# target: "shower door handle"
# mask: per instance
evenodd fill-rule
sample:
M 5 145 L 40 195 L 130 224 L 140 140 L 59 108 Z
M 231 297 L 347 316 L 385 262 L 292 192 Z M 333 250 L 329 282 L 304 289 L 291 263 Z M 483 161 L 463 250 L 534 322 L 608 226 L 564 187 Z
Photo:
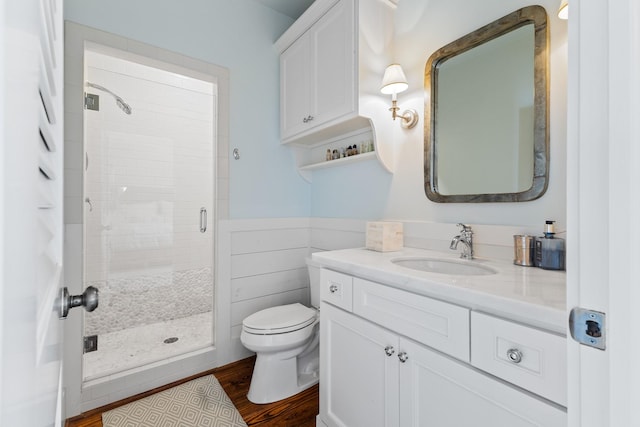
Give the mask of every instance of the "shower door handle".
M 80 306 L 83 306 L 87 312 L 92 312 L 98 307 L 99 295 L 98 289 L 89 285 L 81 295 L 70 295 L 68 291 L 67 287 L 62 288 L 58 302 L 59 317 L 62 319 L 66 318 L 70 309 Z
M 207 212 L 206 208 L 202 207 L 200 210 L 200 231 L 201 233 L 205 233 L 207 228 Z

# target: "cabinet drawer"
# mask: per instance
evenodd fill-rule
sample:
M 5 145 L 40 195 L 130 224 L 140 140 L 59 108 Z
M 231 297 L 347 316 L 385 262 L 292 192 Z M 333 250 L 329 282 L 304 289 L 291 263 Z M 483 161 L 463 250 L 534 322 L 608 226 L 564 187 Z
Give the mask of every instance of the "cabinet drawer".
M 348 275 L 325 269 L 321 269 L 320 294 L 322 300 L 332 304 L 350 312 L 352 311 L 352 288 L 353 278 Z
M 353 311 L 360 316 L 407 337 L 464 361 L 469 362 L 469 310 L 465 308 L 358 278 L 354 278 L 353 291 Z
M 471 315 L 471 362 L 474 366 L 559 404 L 563 406 L 567 406 L 567 392 L 566 339 L 560 336 L 473 311 Z

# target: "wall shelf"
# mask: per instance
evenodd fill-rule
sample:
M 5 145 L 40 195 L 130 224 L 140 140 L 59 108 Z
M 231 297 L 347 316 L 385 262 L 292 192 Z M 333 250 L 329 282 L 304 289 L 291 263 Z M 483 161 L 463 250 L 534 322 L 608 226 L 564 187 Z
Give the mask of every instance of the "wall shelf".
M 312 171 L 341 166 L 375 159 L 387 172 L 394 173 L 397 146 L 394 142 L 394 127 L 389 117 L 388 100 L 380 95 L 379 84 L 383 71 L 380 65 L 392 62 L 390 43 L 396 2 L 392 0 L 360 1 L 356 0 L 316 0 L 307 10 L 275 43 L 281 62 L 281 144 L 289 146 L 293 150 L 300 175 L 307 181 L 312 182 Z M 363 143 L 372 143 L 375 151 L 330 161 L 326 161 L 326 151 L 344 148 L 354 144 L 358 146 Z M 335 70 L 330 80 L 327 73 L 317 70 Z M 337 39 L 342 49 L 333 49 Z
M 326 161 L 300 166 L 299 169 L 302 172 L 311 171 L 342 166 L 355 163 L 373 160 L 376 160 L 376 151 L 365 153 L 347 157 L 334 160 Z

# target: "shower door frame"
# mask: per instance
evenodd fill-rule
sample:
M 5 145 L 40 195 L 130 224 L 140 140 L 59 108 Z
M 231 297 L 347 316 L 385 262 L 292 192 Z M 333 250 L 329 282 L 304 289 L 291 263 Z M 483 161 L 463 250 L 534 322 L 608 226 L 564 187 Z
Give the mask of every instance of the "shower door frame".
M 65 22 L 65 48 L 66 52 L 65 75 L 66 94 L 65 101 L 65 150 L 69 155 L 65 164 L 65 189 L 77 189 L 65 192 L 65 259 L 70 260 L 65 269 L 65 281 L 72 294 L 83 293 L 83 210 L 84 128 L 84 51 L 89 48 L 161 69 L 211 82 L 217 85 L 217 104 L 214 110 L 216 125 L 214 152 L 215 166 L 213 224 L 214 313 L 214 346 L 186 354 L 110 376 L 83 384 L 82 355 L 83 316 L 81 312 L 72 313 L 65 324 L 65 346 L 64 353 L 66 400 L 66 415 L 70 417 L 107 404 L 212 368 L 228 362 L 230 335 L 230 291 L 219 284 L 217 236 L 219 220 L 228 219 L 228 185 L 229 73 L 228 69 L 126 38 L 70 22 Z

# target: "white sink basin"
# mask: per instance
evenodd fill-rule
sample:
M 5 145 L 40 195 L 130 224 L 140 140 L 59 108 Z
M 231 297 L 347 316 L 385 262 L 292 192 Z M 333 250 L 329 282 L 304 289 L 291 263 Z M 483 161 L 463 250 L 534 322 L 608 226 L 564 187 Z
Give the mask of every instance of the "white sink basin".
M 450 260 L 416 257 L 418 258 L 399 258 L 390 260 L 392 263 L 403 267 L 426 272 L 454 275 L 491 275 L 498 272 L 490 267 L 469 261 L 461 260 Z

